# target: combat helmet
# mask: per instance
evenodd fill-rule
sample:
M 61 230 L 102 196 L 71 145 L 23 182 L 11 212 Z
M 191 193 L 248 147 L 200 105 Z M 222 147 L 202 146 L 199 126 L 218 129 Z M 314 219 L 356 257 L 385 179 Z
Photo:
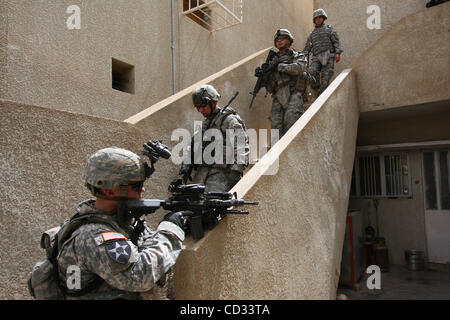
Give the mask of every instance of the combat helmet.
M 290 39 L 291 40 L 291 44 L 293 43 L 294 39 L 293 35 L 291 33 L 288 29 L 280 29 L 276 31 L 274 38 L 274 44 L 276 47 L 276 41 L 279 36 L 284 35 L 288 36 Z
M 208 103 L 212 101 L 216 101 L 217 102 L 220 98 L 221 97 L 217 90 L 211 85 L 203 85 L 193 91 L 192 95 L 192 99 L 194 106 L 204 106 L 208 104 Z
M 325 17 L 324 18 L 325 21 L 328 17 L 324 9 L 320 8 L 318 9 L 313 12 L 313 24 L 315 19 L 316 18 L 321 16 Z
M 148 176 L 146 173 L 148 165 L 136 154 L 128 150 L 116 147 L 109 147 L 97 151 L 88 159 L 83 178 L 85 185 L 91 192 L 94 196 L 98 196 L 98 189 L 114 189 L 120 186 L 126 186 L 130 184 L 130 182 L 144 182 Z

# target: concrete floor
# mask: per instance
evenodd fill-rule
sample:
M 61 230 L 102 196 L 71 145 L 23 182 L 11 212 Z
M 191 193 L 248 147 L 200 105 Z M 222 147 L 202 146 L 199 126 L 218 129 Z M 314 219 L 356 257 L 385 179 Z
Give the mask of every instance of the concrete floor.
M 428 269 L 424 271 L 409 271 L 406 267 L 397 265 L 391 265 L 388 272 L 381 272 L 381 289 L 377 289 L 371 290 L 367 288 L 366 281 L 370 275 L 364 275 L 359 282 L 359 291 L 351 288 L 340 287 L 337 292 L 344 294 L 351 300 L 450 300 L 450 271 L 440 268 Z

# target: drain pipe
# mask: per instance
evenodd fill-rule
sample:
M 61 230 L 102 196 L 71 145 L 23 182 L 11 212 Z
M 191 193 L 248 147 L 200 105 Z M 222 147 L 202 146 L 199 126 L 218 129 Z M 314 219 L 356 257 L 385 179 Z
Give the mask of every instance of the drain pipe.
M 171 0 L 171 56 L 172 62 L 171 60 L 172 66 L 172 94 L 175 94 L 176 90 L 175 85 L 175 38 L 174 34 L 175 30 L 175 5 L 174 0 Z

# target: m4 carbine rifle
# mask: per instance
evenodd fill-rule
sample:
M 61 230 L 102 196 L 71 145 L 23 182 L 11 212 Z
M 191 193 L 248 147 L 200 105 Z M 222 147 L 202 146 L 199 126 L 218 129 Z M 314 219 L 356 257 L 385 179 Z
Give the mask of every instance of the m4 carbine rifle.
M 139 236 L 143 231 L 145 226 L 142 216 L 153 213 L 160 208 L 174 212 L 183 212 L 183 228 L 186 233 L 191 234 L 194 240 L 201 239 L 204 235 L 204 230 L 214 228 L 222 218 L 228 214 L 248 214 L 249 210 L 239 210 L 230 208 L 248 205 L 257 205 L 258 202 L 245 201 L 241 199 L 237 199 L 236 192 L 234 195 L 226 192 L 205 192 L 205 185 L 193 184 L 186 185 L 182 183 L 181 179 L 176 179 L 169 185 L 169 191 L 173 194 L 168 200 L 150 199 L 139 199 L 119 201 L 118 212 L 119 221 L 124 221 L 134 219 L 134 230 L 131 239 L 135 244 Z
M 253 91 L 249 93 L 253 96 L 251 102 L 249 106 L 249 109 L 251 109 L 253 103 L 256 96 L 259 92 L 262 86 L 263 79 L 264 75 L 268 73 L 270 70 L 269 65 L 270 61 L 278 54 L 274 51 L 270 50 L 267 57 L 265 62 L 261 67 L 257 67 L 255 71 L 255 75 L 258 79 L 255 85 Z

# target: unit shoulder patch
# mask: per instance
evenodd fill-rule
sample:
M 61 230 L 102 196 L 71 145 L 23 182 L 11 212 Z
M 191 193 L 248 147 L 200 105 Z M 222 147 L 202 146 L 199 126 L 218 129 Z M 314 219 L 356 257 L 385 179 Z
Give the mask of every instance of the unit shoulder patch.
M 118 241 L 112 241 L 106 244 L 106 251 L 108 255 L 114 262 L 125 265 L 129 262 L 131 255 L 132 250 L 131 246 L 129 242 L 124 240 L 120 240 Z

